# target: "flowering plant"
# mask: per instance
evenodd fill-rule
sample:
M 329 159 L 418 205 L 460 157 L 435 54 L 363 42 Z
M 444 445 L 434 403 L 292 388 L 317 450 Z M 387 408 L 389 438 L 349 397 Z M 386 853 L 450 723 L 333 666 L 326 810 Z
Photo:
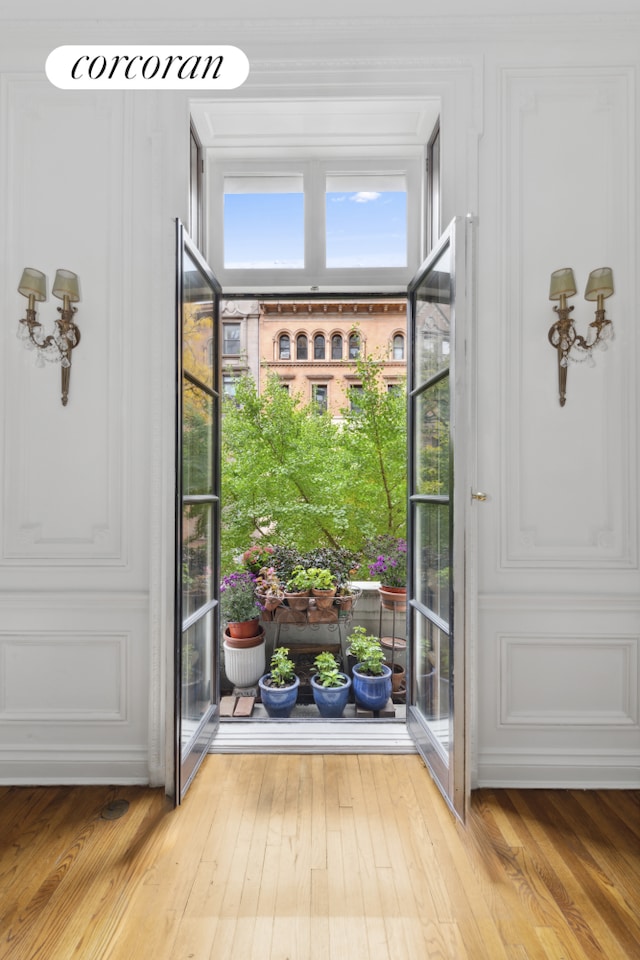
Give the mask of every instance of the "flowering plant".
M 242 556 L 242 560 L 245 566 L 251 573 L 258 574 L 261 569 L 269 564 L 274 551 L 273 547 L 269 545 L 255 544 L 244 552 Z
M 381 535 L 374 540 L 371 545 L 375 559 L 369 566 L 369 574 L 373 579 L 380 580 L 383 586 L 405 587 L 407 579 L 407 547 L 406 540 L 388 535 Z
M 256 599 L 256 577 L 250 572 L 234 572 L 223 578 L 220 584 L 220 605 L 223 616 L 227 622 L 239 622 L 253 619 L 259 617 L 260 609 Z

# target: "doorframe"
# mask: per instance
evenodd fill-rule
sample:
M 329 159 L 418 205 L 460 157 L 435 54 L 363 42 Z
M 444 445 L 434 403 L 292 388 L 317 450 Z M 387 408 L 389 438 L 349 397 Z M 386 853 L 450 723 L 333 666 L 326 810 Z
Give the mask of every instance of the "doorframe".
M 173 785 L 173 561 L 173 507 L 175 491 L 171 487 L 174 459 L 175 415 L 173 390 L 175 361 L 174 354 L 173 224 L 177 215 L 188 222 L 189 150 L 192 94 L 183 93 L 170 97 L 150 97 L 149 118 L 153 117 L 154 130 L 150 145 L 150 175 L 151 181 L 149 262 L 154 264 L 150 307 L 159 319 L 158 335 L 149 348 L 151 421 L 150 476 L 149 672 L 148 679 L 149 705 L 148 748 L 149 781 L 153 785 L 163 785 L 169 794 Z M 376 59 L 376 80 L 367 84 L 366 97 L 388 100 L 390 88 L 396 97 L 439 95 L 442 106 L 441 130 L 443 155 L 451 158 L 449 179 L 442 183 L 442 222 L 449 222 L 456 210 L 478 210 L 479 154 L 483 123 L 483 60 L 478 56 L 405 57 L 400 68 L 397 59 Z M 300 60 L 285 65 L 281 61 L 265 62 L 259 77 L 250 78 L 244 89 L 247 98 L 275 102 L 308 97 L 311 88 L 315 99 L 332 100 L 362 95 L 362 70 L 370 68 L 367 59 L 354 57 L 349 63 L 328 57 L 320 65 Z M 468 722 L 467 749 L 471 752 L 470 775 L 474 783 L 476 765 L 474 732 L 477 728 L 474 687 L 477 591 L 474 565 L 469 565 L 468 618 L 470 629 L 467 678 Z M 341 86 L 338 98 L 332 80 L 336 70 L 341 74 Z M 469 453 L 475 465 L 475 435 L 469 435 Z M 475 532 L 470 527 L 470 548 L 475 551 Z M 475 375 L 475 350 L 470 360 Z

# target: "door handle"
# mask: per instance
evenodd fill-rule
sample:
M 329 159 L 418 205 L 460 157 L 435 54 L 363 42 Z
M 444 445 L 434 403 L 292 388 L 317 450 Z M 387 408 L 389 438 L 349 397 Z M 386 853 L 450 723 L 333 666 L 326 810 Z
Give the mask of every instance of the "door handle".
M 480 491 L 474 492 L 472 491 L 471 495 L 471 499 L 483 502 L 488 499 L 488 494 Z

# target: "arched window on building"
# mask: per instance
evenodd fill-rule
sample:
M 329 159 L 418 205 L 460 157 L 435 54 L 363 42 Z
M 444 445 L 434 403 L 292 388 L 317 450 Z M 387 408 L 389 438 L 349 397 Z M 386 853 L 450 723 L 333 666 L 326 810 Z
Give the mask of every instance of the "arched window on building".
M 278 355 L 279 360 L 291 360 L 291 342 L 288 334 L 283 334 L 279 336 L 278 346 L 279 344 Z
M 349 360 L 357 359 L 360 355 L 360 339 L 359 335 L 355 331 L 349 335 Z
M 308 340 L 306 334 L 299 334 L 296 339 L 296 354 L 297 360 L 308 360 Z
M 405 360 L 405 339 L 403 334 L 398 333 L 393 336 L 393 360 Z
M 320 334 L 316 334 L 314 337 L 314 360 L 325 360 L 325 339 L 324 335 Z
M 343 342 L 341 334 L 334 334 L 331 339 L 331 360 L 342 360 L 343 350 Z

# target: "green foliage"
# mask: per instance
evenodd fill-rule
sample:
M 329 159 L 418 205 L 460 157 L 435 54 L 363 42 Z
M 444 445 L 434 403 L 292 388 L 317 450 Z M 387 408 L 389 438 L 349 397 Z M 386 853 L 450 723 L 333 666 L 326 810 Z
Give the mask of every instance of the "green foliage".
M 336 590 L 336 580 L 330 569 L 310 567 L 307 572 L 311 585 L 311 589 L 327 591 Z
M 235 398 L 226 398 L 223 407 L 222 455 L 223 539 L 223 569 L 227 569 L 257 535 L 264 536 L 272 544 L 293 544 L 302 552 L 322 545 L 337 547 L 348 532 L 349 522 L 344 505 L 344 489 L 347 483 L 339 453 L 339 429 L 328 414 L 318 414 L 315 406 L 300 404 L 300 398 L 284 392 L 277 376 L 271 375 L 263 393 L 258 395 L 255 383 L 249 376 L 238 381 Z
M 345 424 L 334 423 L 329 414 L 318 414 L 315 404 L 304 404 L 300 397 L 283 390 L 278 376 L 271 374 L 261 395 L 251 377 L 242 378 L 237 385 L 235 397 L 223 400 L 222 463 L 222 571 L 232 569 L 248 545 L 260 537 L 275 547 L 270 562 L 285 583 L 296 565 L 331 569 L 339 586 L 347 582 L 365 540 L 380 533 L 403 534 L 406 523 L 406 415 L 404 391 L 389 393 L 382 375 L 382 361 L 367 358 L 356 361 L 356 372 L 363 388 L 357 395 L 358 410 L 344 412 Z M 335 551 L 333 558 L 320 556 L 319 551 Z M 280 552 L 285 548 L 296 554 L 295 558 Z
M 289 593 L 302 593 L 310 591 L 312 587 L 312 581 L 308 571 L 302 566 L 296 566 L 293 570 L 286 584 L 286 588 Z
M 349 638 L 350 654 L 354 657 L 359 668 L 359 672 L 375 676 L 382 676 L 382 666 L 384 662 L 384 652 L 378 637 L 368 634 L 363 626 L 355 626 Z
M 270 662 L 270 677 L 272 685 L 281 687 L 289 685 L 293 683 L 295 679 L 295 664 L 289 657 L 289 649 L 285 647 L 277 647 L 273 653 Z
M 317 672 L 315 676 L 316 681 L 321 685 L 325 687 L 336 687 L 345 685 L 345 677 L 340 671 L 340 665 L 335 656 L 330 651 L 323 651 L 315 657 L 314 664 Z
M 345 426 L 343 433 L 343 460 L 345 472 L 350 479 L 346 491 L 347 498 L 345 505 L 351 523 L 360 531 L 359 548 L 365 540 L 380 534 L 399 536 L 404 535 L 406 524 L 407 437 L 406 430 L 406 391 L 404 387 L 389 392 L 383 376 L 384 361 L 375 357 L 361 357 L 356 362 L 356 374 L 362 386 L 353 396 L 353 408 L 343 411 Z

